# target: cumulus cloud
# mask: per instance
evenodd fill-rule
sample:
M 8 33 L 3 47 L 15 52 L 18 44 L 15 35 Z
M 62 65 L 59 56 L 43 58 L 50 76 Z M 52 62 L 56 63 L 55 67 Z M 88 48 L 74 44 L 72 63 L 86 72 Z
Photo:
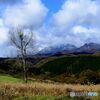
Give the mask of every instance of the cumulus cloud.
M 59 11 L 53 15 L 52 19 L 50 20 L 50 24 L 48 29 L 49 31 L 47 37 L 44 41 L 45 41 L 45 44 L 50 45 L 50 44 L 55 45 L 59 44 L 57 43 L 63 44 L 68 43 L 73 44 L 77 46 L 80 46 L 87 42 L 100 42 L 99 38 L 100 38 L 100 19 L 99 21 L 100 15 L 100 8 L 98 0 L 66 0 L 66 1 Z M 46 40 L 50 42 L 47 44 Z M 97 41 L 98 39 L 99 41 Z
M 0 57 L 5 57 L 10 54 L 10 49 L 8 45 L 9 44 L 8 41 L 9 40 L 8 37 L 8 31 L 9 29 L 8 28 L 4 26 L 3 21 L 4 20 L 0 19 Z
M 100 1 L 98 0 L 66 0 L 65 2 L 59 10 L 50 17 L 49 15 L 49 19 L 48 23 L 44 21 L 47 14 L 48 10 L 41 1 L 42 0 L 23 0 L 23 2 L 22 3 L 10 6 L 6 6 L 6 7 L 3 11 L 3 13 L 0 22 L 0 29 L 1 33 L 3 33 L 0 37 L 0 45 L 2 45 L 7 39 L 7 32 L 9 27 L 15 27 L 19 25 L 22 26 L 30 27 L 34 28 L 34 32 L 37 38 L 37 44 L 36 44 L 39 49 L 41 49 L 48 46 L 53 46 L 61 44 L 73 44 L 77 46 L 80 46 L 87 42 L 93 42 L 100 43 Z M 14 1 L 12 0 L 5 0 L 7 1 Z M 4 0 L 0 0 L 3 1 L 5 1 Z M 0 46 L 1 49 L 3 46 L 2 47 Z
M 9 39 L 8 38 L 8 32 L 10 28 L 20 26 L 24 26 L 28 28 L 33 28 L 34 30 L 38 29 L 42 25 L 47 14 L 48 10 L 41 1 L 42 0 L 24 0 L 23 3 L 10 6 L 10 5 L 5 7 L 3 10 L 3 12 L 0 18 L 0 50 L 3 52 L 1 52 L 0 55 L 2 54 L 3 55 L 10 54 L 6 52 L 4 52 L 8 50 L 8 52 L 12 51 L 11 50 L 10 47 L 11 49 L 10 45 L 7 45 Z M 8 0 L 10 2 L 12 2 L 12 0 Z M 5 1 L 1 1 L 2 3 Z M 4 47 L 3 51 L 2 51 L 2 47 L 3 49 Z M 7 0 L 6 0 L 5 0 L 6 3 Z M 16 1 L 18 0 L 14 0 Z M 5 53 L 7 54 L 4 54 Z
M 1 18 L 0 20 L 0 45 L 5 44 L 3 43 L 7 42 L 8 38 L 7 36 L 9 35 L 7 34 L 8 32 L 8 28 L 6 28 L 3 24 L 3 22 Z
M 34 28 L 41 26 L 43 22 L 48 10 L 47 9 L 42 3 L 40 0 L 25 0 L 23 4 L 19 5 L 12 6 L 8 6 L 5 11 L 3 15 L 4 24 L 7 26 L 14 27 L 19 26 L 17 25 L 31 27 L 36 27 Z

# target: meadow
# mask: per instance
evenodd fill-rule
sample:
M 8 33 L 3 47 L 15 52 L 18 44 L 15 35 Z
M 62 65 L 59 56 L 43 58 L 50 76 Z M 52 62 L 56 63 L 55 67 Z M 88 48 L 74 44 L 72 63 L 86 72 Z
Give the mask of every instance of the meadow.
M 23 74 L 22 68 L 20 62 L 20 60 L 14 59 L 4 59 L 0 61 L 0 100 L 100 100 L 100 56 L 88 55 L 83 55 L 85 56 L 79 55 L 81 56 L 68 56 L 52 57 L 40 59 L 35 61 L 34 59 L 29 59 L 27 63 L 29 67 L 28 74 L 28 83 L 25 83 L 24 84 L 22 72 Z M 78 96 L 72 97 L 70 96 L 70 92 L 84 92 L 82 93 L 90 92 L 97 92 L 99 95 L 97 96 L 90 97 L 88 96 Z
M 99 95 L 98 97 L 70 97 L 69 93 L 72 91 L 79 92 L 96 92 L 100 93 L 100 84 L 96 85 L 85 85 L 75 84 L 71 85 L 73 84 L 57 83 L 53 83 L 35 82 L 37 81 L 30 82 L 26 84 L 20 79 L 14 78 L 8 75 L 1 75 L 0 78 L 0 100 L 88 100 L 86 99 L 91 100 L 98 100 L 100 99 Z

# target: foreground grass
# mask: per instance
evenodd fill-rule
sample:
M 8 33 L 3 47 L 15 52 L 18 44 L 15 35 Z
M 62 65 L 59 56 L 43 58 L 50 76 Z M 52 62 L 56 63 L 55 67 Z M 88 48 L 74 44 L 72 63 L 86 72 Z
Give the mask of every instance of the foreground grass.
M 57 84 L 43 83 L 39 83 L 35 82 L 33 83 L 24 84 L 22 83 L 0 83 L 0 97 L 3 98 L 10 98 L 8 99 L 3 99 L 6 100 L 24 100 L 24 98 L 28 98 L 25 100 L 58 100 L 56 99 L 61 100 L 67 100 L 65 99 L 63 98 L 68 98 L 69 96 L 69 92 L 73 91 L 88 92 L 94 91 L 100 93 L 100 85 L 77 85 Z M 92 99 L 90 100 L 99 100 L 100 98 L 100 97 L 92 97 Z M 78 100 L 76 99 L 70 98 L 68 100 Z M 84 98 L 83 100 L 85 100 Z M 33 99 L 34 98 L 36 99 Z M 62 98 L 64 99 L 61 99 Z
M 100 93 L 100 85 L 82 85 L 78 84 L 76 85 L 66 84 L 50 83 L 37 82 L 33 82 L 25 84 L 23 83 L 21 79 L 14 78 L 8 75 L 1 75 L 0 78 L 0 100 L 77 100 L 77 97 L 72 98 L 70 97 L 69 96 L 69 92 L 73 91 L 84 92 L 91 92 L 91 91 Z M 100 100 L 100 97 L 93 97 L 89 100 Z M 80 99 L 78 100 L 87 100 L 85 99 L 89 97 L 87 97 L 80 97 Z

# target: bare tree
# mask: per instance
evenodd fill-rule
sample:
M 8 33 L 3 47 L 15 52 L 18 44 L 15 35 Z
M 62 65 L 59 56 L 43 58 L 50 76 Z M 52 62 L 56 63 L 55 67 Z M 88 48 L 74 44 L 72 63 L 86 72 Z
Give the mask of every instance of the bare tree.
M 20 56 L 22 60 L 23 74 L 24 80 L 27 84 L 27 72 L 28 68 L 26 62 L 26 58 L 31 48 L 33 48 L 34 45 L 32 44 L 34 44 L 33 33 L 31 30 L 22 28 L 15 28 L 17 29 L 13 29 L 9 31 L 10 36 L 10 40 L 13 45 L 14 46 L 15 46 L 20 55 Z

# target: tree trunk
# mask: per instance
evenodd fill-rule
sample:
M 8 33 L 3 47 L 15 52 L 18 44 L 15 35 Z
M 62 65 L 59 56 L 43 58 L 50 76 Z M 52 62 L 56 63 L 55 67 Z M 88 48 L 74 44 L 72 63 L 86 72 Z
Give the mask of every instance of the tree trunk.
M 27 68 L 26 63 L 26 52 L 23 48 L 23 45 L 21 50 L 22 56 L 22 60 L 23 72 L 23 78 L 25 83 L 27 83 L 27 71 L 26 66 Z
M 22 59 L 23 63 L 23 77 L 26 84 L 27 82 L 27 72 L 26 65 L 26 61 L 24 57 L 22 58 L 23 60 Z

